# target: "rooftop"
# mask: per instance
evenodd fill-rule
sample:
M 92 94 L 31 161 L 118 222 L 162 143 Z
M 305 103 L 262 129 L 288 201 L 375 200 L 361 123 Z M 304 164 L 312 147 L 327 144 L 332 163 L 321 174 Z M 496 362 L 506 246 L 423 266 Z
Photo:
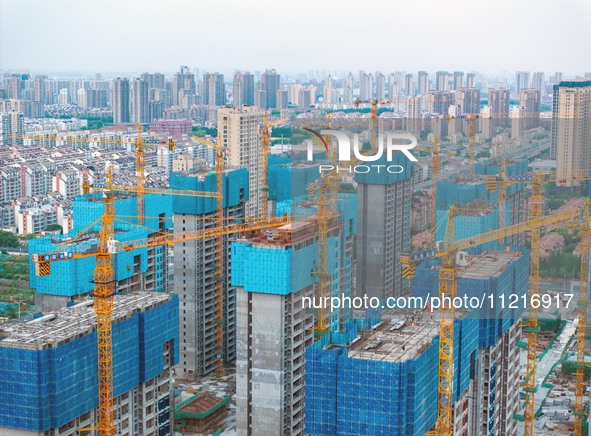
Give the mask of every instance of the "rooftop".
M 92 300 L 88 300 L 70 307 L 64 308 L 33 320 L 25 322 L 15 322 L 4 324 L 0 330 L 0 347 L 22 348 L 29 349 L 42 349 L 56 347 L 90 333 L 95 329 L 96 323 Z M 169 294 L 163 293 L 136 292 L 124 295 L 116 295 L 114 299 L 113 322 L 115 323 L 127 318 L 138 312 L 144 312 L 167 302 L 173 297 Z
M 417 358 L 432 344 L 433 340 L 439 333 L 439 322 L 435 315 L 427 312 L 415 312 L 412 316 L 408 316 L 408 312 L 398 311 L 389 311 L 384 314 L 382 321 L 370 330 L 361 331 L 358 337 L 351 343 L 348 355 L 349 358 L 395 362 L 403 362 Z M 456 311 L 456 317 L 464 317 L 464 312 Z
M 459 270 L 459 277 L 462 278 L 487 279 L 493 277 L 499 276 L 507 267 L 511 262 L 523 256 L 523 252 L 492 250 L 487 250 L 481 254 L 469 256 L 467 265 Z

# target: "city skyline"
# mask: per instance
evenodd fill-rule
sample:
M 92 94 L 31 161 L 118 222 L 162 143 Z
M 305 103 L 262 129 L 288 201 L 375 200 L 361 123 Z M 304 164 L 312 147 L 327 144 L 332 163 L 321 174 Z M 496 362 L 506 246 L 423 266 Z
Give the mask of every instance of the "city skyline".
M 110 0 L 91 10 L 85 4 L 69 0 L 57 0 L 52 2 L 4 0 L 0 5 L 0 70 L 27 68 L 35 72 L 58 73 L 80 73 L 105 72 L 117 74 L 159 70 L 172 73 L 180 65 L 197 65 L 204 70 L 220 71 L 276 69 L 287 74 L 309 69 L 344 70 L 362 67 L 368 71 L 425 70 L 435 71 L 441 68 L 496 73 L 522 70 L 565 71 L 566 75 L 591 71 L 591 61 L 579 55 L 586 51 L 585 42 L 591 38 L 591 30 L 583 21 L 591 12 L 591 5 L 581 0 L 574 0 L 568 9 L 551 0 L 513 2 L 503 0 L 492 8 L 484 8 L 466 0 L 457 0 L 452 7 L 429 0 L 408 4 L 384 5 L 374 1 L 361 7 L 333 2 L 313 3 L 308 0 L 283 6 L 279 15 L 274 2 L 262 1 L 254 5 L 233 1 L 222 4 L 198 3 L 176 0 L 164 6 L 154 1 L 116 3 Z M 443 38 L 451 42 L 448 50 L 442 50 L 434 45 Z M 243 27 L 239 44 L 230 30 Z M 461 17 L 464 25 L 441 26 Z M 486 30 L 492 28 L 503 29 L 497 34 Z M 536 41 L 525 50 L 523 42 Z M 570 38 L 572 28 L 577 30 L 576 38 Z M 417 34 L 416 40 L 408 40 L 409 34 Z M 295 23 L 292 32 L 288 23 Z M 53 17 L 48 26 L 47 16 Z M 219 56 L 222 47 L 225 55 Z M 384 29 L 382 34 L 374 29 Z

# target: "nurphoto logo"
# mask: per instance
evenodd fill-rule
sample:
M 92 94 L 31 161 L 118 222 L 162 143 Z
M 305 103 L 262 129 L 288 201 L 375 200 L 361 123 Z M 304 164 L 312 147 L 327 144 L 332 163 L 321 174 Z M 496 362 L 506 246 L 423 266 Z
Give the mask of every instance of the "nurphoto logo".
M 312 134 L 312 140 L 326 152 L 329 159 L 329 147 L 325 137 L 329 135 L 335 138 L 331 143 L 332 147 L 337 147 L 338 152 L 337 157 L 338 162 L 350 162 L 348 166 L 325 164 L 319 165 L 319 173 L 332 171 L 354 173 L 368 173 L 372 171 L 396 174 L 404 172 L 404 167 L 396 164 L 387 165 L 381 164 L 363 164 L 367 162 L 375 162 L 382 158 L 385 150 L 387 162 L 392 162 L 394 152 L 402 152 L 411 162 L 417 162 L 416 157 L 409 151 L 417 145 L 417 137 L 407 132 L 392 132 L 380 133 L 377 138 L 377 150 L 373 150 L 363 153 L 360 147 L 359 135 L 355 132 L 352 139 L 345 133 L 341 131 L 328 129 L 317 131 L 304 127 L 303 129 Z M 307 149 L 307 161 L 313 161 L 313 144 L 309 143 Z M 351 150 L 356 160 L 351 161 L 352 155 Z M 359 164 L 352 164 L 355 162 L 364 162 Z

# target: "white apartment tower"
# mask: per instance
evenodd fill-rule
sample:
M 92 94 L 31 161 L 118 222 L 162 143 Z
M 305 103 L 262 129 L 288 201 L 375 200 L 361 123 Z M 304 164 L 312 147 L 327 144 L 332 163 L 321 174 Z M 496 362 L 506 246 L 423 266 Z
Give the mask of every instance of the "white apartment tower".
M 559 186 L 570 187 L 580 185 L 580 181 L 573 180 L 577 177 L 588 177 L 591 163 L 591 81 L 579 81 L 567 82 L 563 81 L 558 85 L 554 85 L 552 132 L 552 148 L 557 161 L 557 179 L 565 181 Z
M 262 158 L 261 127 L 264 121 L 264 112 L 254 107 L 244 106 L 239 108 L 231 107 L 218 108 L 218 128 L 221 139 L 221 144 L 226 151 L 226 164 L 235 167 L 244 167 L 248 169 L 249 177 L 249 198 L 246 204 L 246 217 L 262 216 L 261 192 L 262 188 Z

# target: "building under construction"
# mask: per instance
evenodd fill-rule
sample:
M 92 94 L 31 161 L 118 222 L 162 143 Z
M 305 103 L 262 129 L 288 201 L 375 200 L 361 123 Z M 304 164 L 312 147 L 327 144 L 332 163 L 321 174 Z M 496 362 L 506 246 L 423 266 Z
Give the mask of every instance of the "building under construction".
M 379 320 L 351 320 L 341 332 L 325 336 L 308 350 L 306 368 L 306 433 L 319 435 L 393 434 L 423 435 L 436 424 L 437 413 L 439 324 L 436 316 L 427 310 L 388 312 Z M 456 311 L 454 357 L 453 397 L 454 405 L 454 435 L 517 435 L 517 423 L 513 416 L 519 409 L 519 366 L 520 311 L 487 310 Z M 489 251 L 468 256 L 465 264 L 459 268 L 458 296 L 525 294 L 528 287 L 528 255 L 521 251 Z M 428 294 L 437 295 L 439 267 L 432 261 L 419 270 L 413 284 L 413 296 L 427 298 Z
M 35 264 L 30 256 L 30 287 L 35 290 L 35 306 L 38 311 L 56 310 L 89 295 L 94 289 L 93 278 L 96 260 L 93 256 L 52 263 L 49 276 L 38 276 Z M 75 218 L 74 229 L 67 235 L 48 235 L 29 241 L 29 254 L 43 254 L 43 253 L 96 251 L 98 234 L 101 224 L 100 219 L 104 211 L 103 193 L 78 196 L 73 203 Z M 116 253 L 114 257 L 115 276 L 117 281 L 117 291 L 122 293 L 140 290 L 159 292 L 166 290 L 168 275 L 168 249 L 165 244 Z M 138 226 L 137 205 L 137 197 L 117 193 L 115 197 L 115 239 L 120 242 L 143 239 L 149 239 L 166 231 L 172 224 L 172 197 L 168 196 L 150 194 L 145 196 L 144 203 L 146 217 L 143 226 Z M 73 236 L 80 232 L 85 233 L 77 237 L 75 243 L 70 243 Z M 64 248 L 59 246 L 64 243 L 69 244 Z
M 319 249 L 318 244 L 318 226 L 311 203 L 294 206 L 294 213 L 304 215 L 307 208 L 310 217 L 276 229 L 262 237 L 247 237 L 232 244 L 233 285 L 237 286 L 238 320 L 238 334 L 236 367 L 237 379 L 237 391 L 236 398 L 238 435 L 278 434 L 304 435 L 306 385 L 305 380 L 306 349 L 315 342 L 314 324 L 319 314 L 312 302 L 317 293 Z M 328 296 L 340 297 L 342 293 L 350 296 L 352 243 L 352 235 L 356 228 L 356 195 L 343 195 L 338 203 L 339 214 L 331 217 L 328 223 L 327 262 L 329 266 L 328 283 Z M 329 331 L 339 331 L 348 316 L 348 311 L 336 310 L 327 314 Z
M 0 382 L 0 434 L 36 435 L 40 434 L 75 435 L 86 428 L 96 428 L 98 399 L 97 336 L 93 300 L 87 300 L 76 305 L 70 306 L 29 321 L 17 321 L 1 325 L 0 331 L 0 367 L 2 371 Z M 115 435 L 144 435 L 157 436 L 172 433 L 172 367 L 178 363 L 178 303 L 176 297 L 170 294 L 141 292 L 115 296 L 113 315 L 113 351 Z M 85 434 L 97 434 L 93 429 Z
M 181 378 L 189 379 L 208 374 L 216 369 L 217 354 L 216 343 L 216 245 L 216 237 L 189 240 L 176 243 L 174 249 L 174 291 L 179 297 L 181 318 L 180 328 L 182 340 L 178 373 Z M 216 224 L 216 198 L 182 197 L 174 197 L 173 203 L 174 219 L 174 232 L 178 233 L 213 228 Z M 224 321 L 223 358 L 227 363 L 236 359 L 236 289 L 232 284 L 230 246 L 229 240 L 236 236 L 224 236 L 223 265 L 223 288 L 224 302 L 223 317 Z M 223 177 L 223 198 L 224 216 L 227 224 L 235 224 L 239 218 L 245 218 L 245 204 L 248 199 L 249 176 L 246 169 L 226 170 Z M 171 174 L 170 182 L 175 188 L 187 190 L 216 192 L 216 174 L 206 169 L 196 169 L 190 172 Z

